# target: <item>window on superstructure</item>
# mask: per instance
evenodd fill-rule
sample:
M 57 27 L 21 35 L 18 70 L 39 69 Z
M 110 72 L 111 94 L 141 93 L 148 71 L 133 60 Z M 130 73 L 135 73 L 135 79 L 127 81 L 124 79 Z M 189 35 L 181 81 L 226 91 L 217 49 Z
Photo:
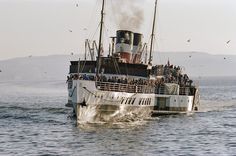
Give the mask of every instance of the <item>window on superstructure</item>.
M 142 105 L 144 105 L 145 99 L 145 97 L 142 101 Z
M 131 104 L 132 98 L 129 98 L 129 100 L 128 104 Z
M 122 98 L 121 103 L 122 105 L 124 101 L 124 98 Z
M 140 104 L 141 106 L 142 98 L 140 98 L 139 102 L 139 106 Z
M 131 104 L 133 105 L 135 101 L 136 97 L 135 99 L 134 97 Z
M 125 104 L 127 104 L 128 100 L 128 99 L 127 97 Z

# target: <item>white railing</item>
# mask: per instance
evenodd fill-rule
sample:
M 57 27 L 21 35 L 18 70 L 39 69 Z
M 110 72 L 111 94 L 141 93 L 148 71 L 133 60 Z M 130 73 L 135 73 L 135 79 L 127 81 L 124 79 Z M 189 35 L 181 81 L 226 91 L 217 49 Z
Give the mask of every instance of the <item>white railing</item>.
M 179 95 L 191 95 L 190 88 L 191 87 L 181 87 L 180 86 Z
M 146 85 L 135 85 L 119 83 L 103 82 L 101 82 L 97 81 L 96 84 L 97 88 L 104 91 L 111 91 L 120 92 L 137 93 L 154 93 L 155 91 L 155 87 L 150 86 Z
M 168 95 L 170 94 L 166 92 L 165 86 L 153 87 L 154 86 L 142 85 L 136 85 L 130 84 L 118 83 L 106 82 L 96 81 L 96 85 L 99 90 L 108 91 L 120 92 L 137 93 L 152 93 L 159 94 Z M 190 88 L 188 87 L 180 87 L 179 91 L 179 95 L 191 95 Z

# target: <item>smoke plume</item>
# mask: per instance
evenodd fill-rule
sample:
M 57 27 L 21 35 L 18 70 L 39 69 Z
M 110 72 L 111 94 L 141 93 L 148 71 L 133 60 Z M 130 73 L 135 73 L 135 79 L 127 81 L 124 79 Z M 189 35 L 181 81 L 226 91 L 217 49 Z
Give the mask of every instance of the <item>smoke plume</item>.
M 142 24 L 144 20 L 144 11 L 142 7 L 141 9 L 141 5 L 143 1 L 139 0 L 114 0 L 112 1 L 115 6 L 113 7 L 114 9 L 114 15 L 118 23 L 119 27 L 119 29 L 126 29 L 136 31 L 140 30 Z

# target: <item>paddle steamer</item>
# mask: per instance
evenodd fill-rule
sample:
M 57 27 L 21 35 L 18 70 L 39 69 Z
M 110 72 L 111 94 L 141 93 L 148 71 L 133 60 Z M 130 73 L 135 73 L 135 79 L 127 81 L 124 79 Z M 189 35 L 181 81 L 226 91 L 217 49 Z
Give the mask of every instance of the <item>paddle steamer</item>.
M 91 57 L 76 61 L 71 61 L 70 70 L 67 81 L 68 85 L 68 101 L 67 106 L 72 106 L 78 120 L 93 120 L 98 118 L 101 120 L 108 120 L 114 117 L 120 117 L 132 114 L 138 115 L 148 114 L 152 116 L 157 115 L 182 113 L 191 112 L 198 109 L 199 99 L 198 89 L 179 66 L 171 65 L 169 61 L 164 65 L 152 65 L 153 45 L 153 40 L 154 36 L 157 2 L 155 4 L 151 42 L 150 46 L 144 43 L 143 42 L 143 34 L 125 30 L 118 30 L 115 37 L 112 37 L 108 55 L 104 57 L 103 52 L 102 38 L 104 11 L 104 0 L 103 1 L 102 6 L 99 44 L 86 42 L 87 52 L 89 52 Z

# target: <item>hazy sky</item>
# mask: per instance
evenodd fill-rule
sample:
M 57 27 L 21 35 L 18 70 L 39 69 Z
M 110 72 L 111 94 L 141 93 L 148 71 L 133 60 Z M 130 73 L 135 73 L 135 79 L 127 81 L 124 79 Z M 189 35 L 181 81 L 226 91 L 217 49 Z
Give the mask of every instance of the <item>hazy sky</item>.
M 0 0 L 0 60 L 15 57 L 22 57 L 32 55 L 71 54 L 71 52 L 76 53 L 83 53 L 84 49 L 84 41 L 86 38 L 93 39 L 97 39 L 98 30 L 96 32 L 98 26 L 101 0 Z M 193 51 L 206 52 L 214 54 L 236 54 L 236 0 L 158 0 L 158 11 L 156 31 L 156 39 L 155 50 L 162 51 Z M 151 30 L 153 12 L 154 4 L 154 0 L 107 0 L 105 22 L 106 20 L 105 28 L 104 43 L 111 36 L 115 36 L 115 30 L 121 28 L 118 14 L 122 11 L 126 11 L 131 14 L 136 13 L 142 20 L 140 24 L 140 28 L 134 28 L 133 31 L 139 31 L 145 35 L 145 42 L 149 42 Z M 123 21 L 129 23 L 128 19 Z M 188 38 L 192 41 L 187 42 Z M 230 40 L 229 44 L 225 43 Z M 127 3 L 129 1 L 132 3 Z

